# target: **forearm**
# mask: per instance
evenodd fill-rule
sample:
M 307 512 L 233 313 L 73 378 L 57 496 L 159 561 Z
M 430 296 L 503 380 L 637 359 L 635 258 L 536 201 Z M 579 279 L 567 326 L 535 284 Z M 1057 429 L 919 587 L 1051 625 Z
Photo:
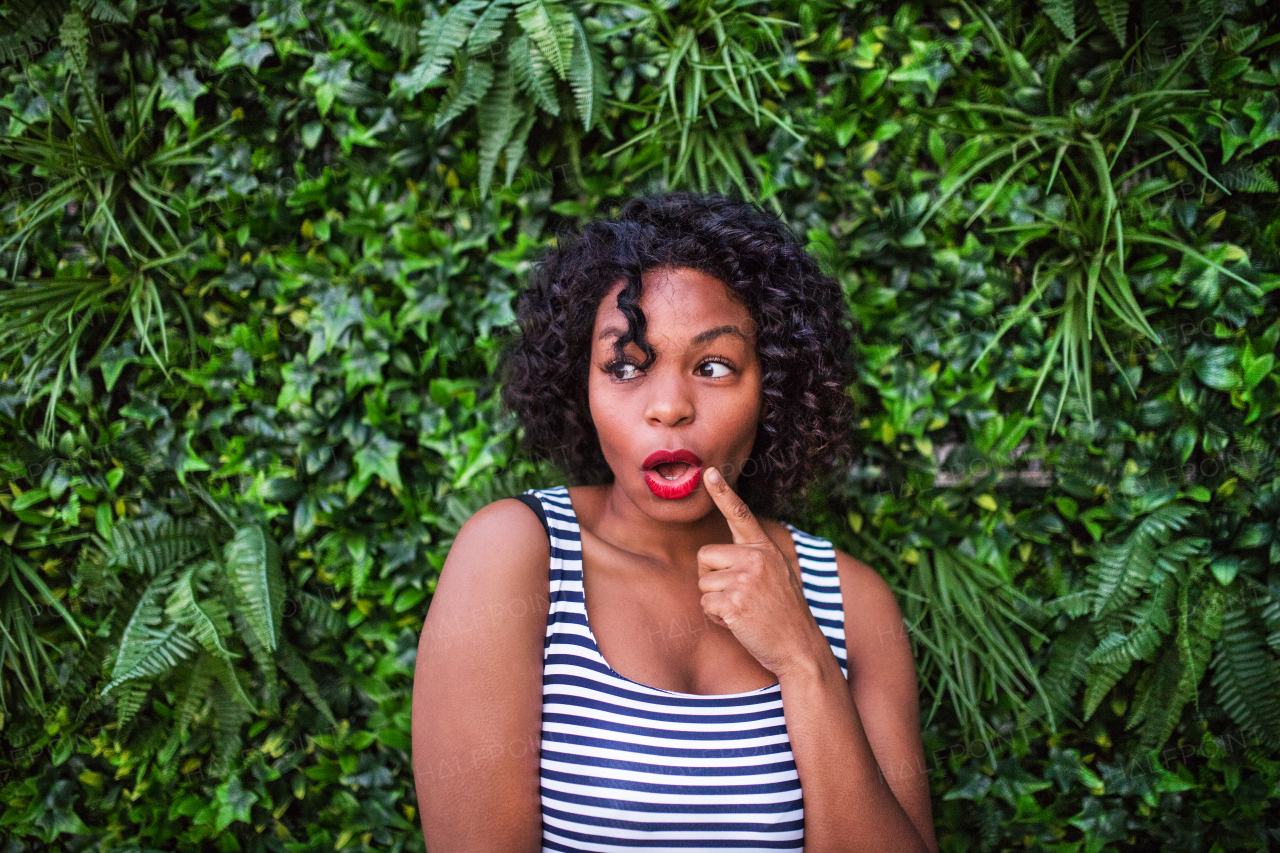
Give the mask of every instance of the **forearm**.
M 868 853 L 879 851 L 930 853 L 927 846 L 880 771 L 847 682 L 834 656 L 819 656 L 812 666 L 779 677 L 786 725 L 803 792 L 806 853 Z

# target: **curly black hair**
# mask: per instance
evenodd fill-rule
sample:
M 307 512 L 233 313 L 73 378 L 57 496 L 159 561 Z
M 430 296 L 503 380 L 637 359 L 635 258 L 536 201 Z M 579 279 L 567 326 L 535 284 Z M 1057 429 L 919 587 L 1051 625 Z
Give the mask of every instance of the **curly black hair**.
M 775 517 L 793 507 L 792 499 L 822 474 L 848 458 L 852 403 L 846 390 L 855 375 L 852 354 L 853 324 L 840 285 L 820 268 L 783 221 L 752 204 L 720 195 L 675 192 L 627 201 L 615 218 L 592 221 L 578 235 L 559 240 L 534 268 L 527 288 L 519 296 L 516 314 L 519 331 L 503 351 L 498 369 L 503 407 L 523 424 L 525 446 L 534 456 L 548 459 L 581 485 L 609 483 L 614 478 L 603 455 L 587 402 L 592 332 L 598 307 L 607 292 L 621 280 L 627 281 L 616 302 L 629 327 L 613 346 L 620 359 L 627 344 L 634 341 L 646 357 L 641 370 L 652 364 L 654 352 L 645 338 L 646 318 L 639 306 L 643 272 L 661 268 L 693 269 L 719 279 L 747 309 L 755 325 L 764 404 L 753 448 L 735 488 L 754 513 Z

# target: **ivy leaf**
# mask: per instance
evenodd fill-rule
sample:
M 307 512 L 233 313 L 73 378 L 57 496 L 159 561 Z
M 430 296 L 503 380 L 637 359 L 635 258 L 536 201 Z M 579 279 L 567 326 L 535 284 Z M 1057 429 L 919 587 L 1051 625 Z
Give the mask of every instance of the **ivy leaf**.
M 260 798 L 256 792 L 244 790 L 239 776 L 233 776 L 217 788 L 215 797 L 218 804 L 218 808 L 215 824 L 215 832 L 221 832 L 234 822 L 252 823 L 251 813 L 252 807 Z
M 303 84 L 315 87 L 315 96 L 321 116 L 325 116 L 336 98 L 353 93 L 357 86 L 350 78 L 352 62 L 346 59 L 335 61 L 328 53 L 320 53 L 315 56 L 312 66 L 303 77 Z
M 194 101 L 209 88 L 199 82 L 191 68 L 182 68 L 177 78 L 163 75 L 160 81 L 162 95 L 159 100 L 160 108 L 172 108 L 189 128 L 194 122 Z
M 215 70 L 222 71 L 238 66 L 243 66 L 256 74 L 261 64 L 266 58 L 276 53 L 272 45 L 261 41 L 261 29 L 254 23 L 242 28 L 227 30 L 227 36 L 230 44 L 224 51 L 215 65 Z
M 1273 90 L 1267 94 L 1261 101 L 1256 101 L 1246 104 L 1243 109 L 1244 113 L 1254 119 L 1255 123 L 1249 134 L 1249 141 L 1255 150 L 1272 141 L 1280 140 L 1280 99 Z
M 395 489 L 400 489 L 402 485 L 398 467 L 398 457 L 404 446 L 401 442 L 395 441 L 380 433 L 376 433 L 372 440 L 354 455 L 357 472 L 357 480 L 362 483 L 367 483 L 375 475 L 379 476 Z
M 105 386 L 108 393 L 112 390 L 124 367 L 130 364 L 140 364 L 145 362 L 138 357 L 133 340 L 104 348 L 99 358 L 99 365 L 102 371 Z

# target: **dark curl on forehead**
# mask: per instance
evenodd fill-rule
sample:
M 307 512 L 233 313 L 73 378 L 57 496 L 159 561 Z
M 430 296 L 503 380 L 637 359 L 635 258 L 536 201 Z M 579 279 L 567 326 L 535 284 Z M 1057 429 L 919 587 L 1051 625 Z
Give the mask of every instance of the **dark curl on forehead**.
M 618 358 L 633 341 L 646 356 L 640 370 L 651 365 L 655 353 L 645 338 L 645 317 L 639 306 L 642 273 L 659 268 L 688 268 L 718 278 L 747 309 L 755 327 L 764 406 L 753 449 L 735 488 L 755 513 L 777 517 L 810 481 L 848 456 L 851 407 L 846 389 L 853 379 L 851 318 L 839 283 L 825 274 L 781 220 L 751 204 L 716 195 L 673 193 L 627 201 L 616 217 L 589 223 L 578 235 L 563 239 L 536 265 L 516 307 L 519 331 L 503 354 L 499 368 L 504 408 L 522 422 L 526 449 L 550 461 L 581 485 L 609 483 L 614 478 L 603 456 L 589 410 L 587 389 L 594 318 L 603 297 L 620 281 L 625 281 L 616 305 L 627 320 L 627 332 L 613 343 Z

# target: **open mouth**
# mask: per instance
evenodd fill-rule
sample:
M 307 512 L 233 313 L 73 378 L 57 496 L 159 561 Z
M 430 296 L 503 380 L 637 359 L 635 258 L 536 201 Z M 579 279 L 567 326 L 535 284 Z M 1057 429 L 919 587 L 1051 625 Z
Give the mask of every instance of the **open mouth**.
M 698 488 L 701 478 L 701 459 L 687 449 L 654 451 L 644 462 L 645 483 L 654 495 L 665 500 L 676 500 L 690 495 Z
M 652 470 L 666 480 L 671 481 L 679 481 L 694 467 L 686 462 L 670 462 L 657 465 Z

